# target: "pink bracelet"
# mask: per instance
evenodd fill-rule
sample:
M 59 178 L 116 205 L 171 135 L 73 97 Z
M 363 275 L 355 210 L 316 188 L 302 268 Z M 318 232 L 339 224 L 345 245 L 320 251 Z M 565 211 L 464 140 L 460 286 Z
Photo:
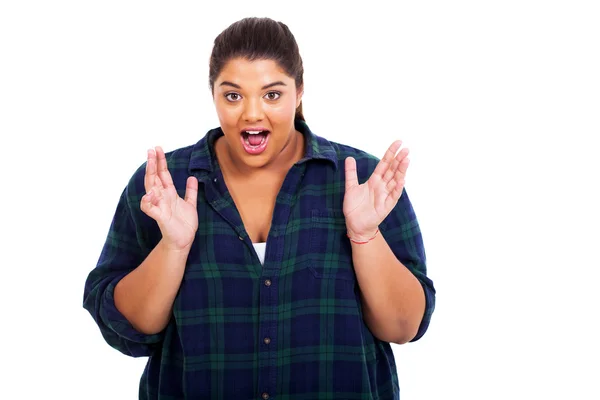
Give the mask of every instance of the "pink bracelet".
M 365 244 L 373 240 L 377 235 L 379 231 L 379 229 L 377 229 L 377 230 L 373 236 L 374 237 L 372 237 L 366 241 L 357 241 L 353 239 L 347 234 L 347 236 L 350 240 L 352 243 L 359 244 Z

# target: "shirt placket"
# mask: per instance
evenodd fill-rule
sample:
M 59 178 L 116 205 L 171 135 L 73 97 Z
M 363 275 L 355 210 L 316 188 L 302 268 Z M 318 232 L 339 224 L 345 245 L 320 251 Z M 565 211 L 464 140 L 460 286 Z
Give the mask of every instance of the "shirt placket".
M 278 391 L 277 384 L 278 337 L 279 275 L 285 247 L 285 228 L 288 223 L 296 195 L 307 164 L 303 162 L 292 167 L 288 173 L 277 196 L 271 227 L 267 240 L 264 264 L 261 266 L 250 239 L 245 230 L 239 213 L 229 195 L 225 196 L 226 186 L 220 173 L 215 174 L 206 187 L 206 193 L 207 199 L 211 205 L 232 227 L 240 240 L 243 241 L 249 251 L 253 252 L 253 258 L 259 270 L 259 324 L 258 328 L 259 336 L 258 353 L 259 368 L 257 385 L 258 389 L 257 398 L 266 400 L 274 398 Z M 230 203 L 227 207 L 223 207 L 223 200 Z

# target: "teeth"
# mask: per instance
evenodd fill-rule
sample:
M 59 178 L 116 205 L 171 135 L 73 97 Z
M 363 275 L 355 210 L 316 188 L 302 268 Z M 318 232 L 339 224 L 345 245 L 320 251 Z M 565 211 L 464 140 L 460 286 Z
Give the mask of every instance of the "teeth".
M 261 133 L 263 131 L 245 131 L 249 134 L 254 135 Z

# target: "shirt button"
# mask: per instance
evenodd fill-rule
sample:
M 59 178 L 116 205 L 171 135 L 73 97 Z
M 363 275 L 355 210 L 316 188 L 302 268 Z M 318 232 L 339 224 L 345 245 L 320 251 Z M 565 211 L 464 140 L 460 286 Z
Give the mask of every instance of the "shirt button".
M 238 239 L 242 241 L 245 240 L 240 236 L 238 236 Z
M 270 285 L 271 287 L 271 281 L 270 279 L 266 279 L 264 282 L 265 286 L 269 287 Z
M 266 400 L 270 398 L 268 397 L 270 397 L 268 393 L 263 393 L 262 395 L 262 399 Z
M 267 337 L 265 338 L 264 339 L 264 343 L 268 345 L 269 343 L 270 345 L 271 339 Z
M 216 183 L 218 180 L 219 179 L 215 178 L 212 180 Z

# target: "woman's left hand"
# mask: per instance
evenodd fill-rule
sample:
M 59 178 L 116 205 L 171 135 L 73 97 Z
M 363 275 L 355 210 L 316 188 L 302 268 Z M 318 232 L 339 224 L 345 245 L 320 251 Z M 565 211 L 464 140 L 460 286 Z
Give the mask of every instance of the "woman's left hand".
M 399 139 L 390 146 L 367 182 L 359 185 L 355 158 L 349 157 L 345 160 L 346 178 L 345 193 L 343 207 L 348 233 L 351 238 L 358 241 L 367 241 L 375 235 L 381 222 L 385 219 L 397 203 L 403 191 L 406 172 L 409 164 L 408 149 L 403 149 L 396 155 L 402 144 Z

